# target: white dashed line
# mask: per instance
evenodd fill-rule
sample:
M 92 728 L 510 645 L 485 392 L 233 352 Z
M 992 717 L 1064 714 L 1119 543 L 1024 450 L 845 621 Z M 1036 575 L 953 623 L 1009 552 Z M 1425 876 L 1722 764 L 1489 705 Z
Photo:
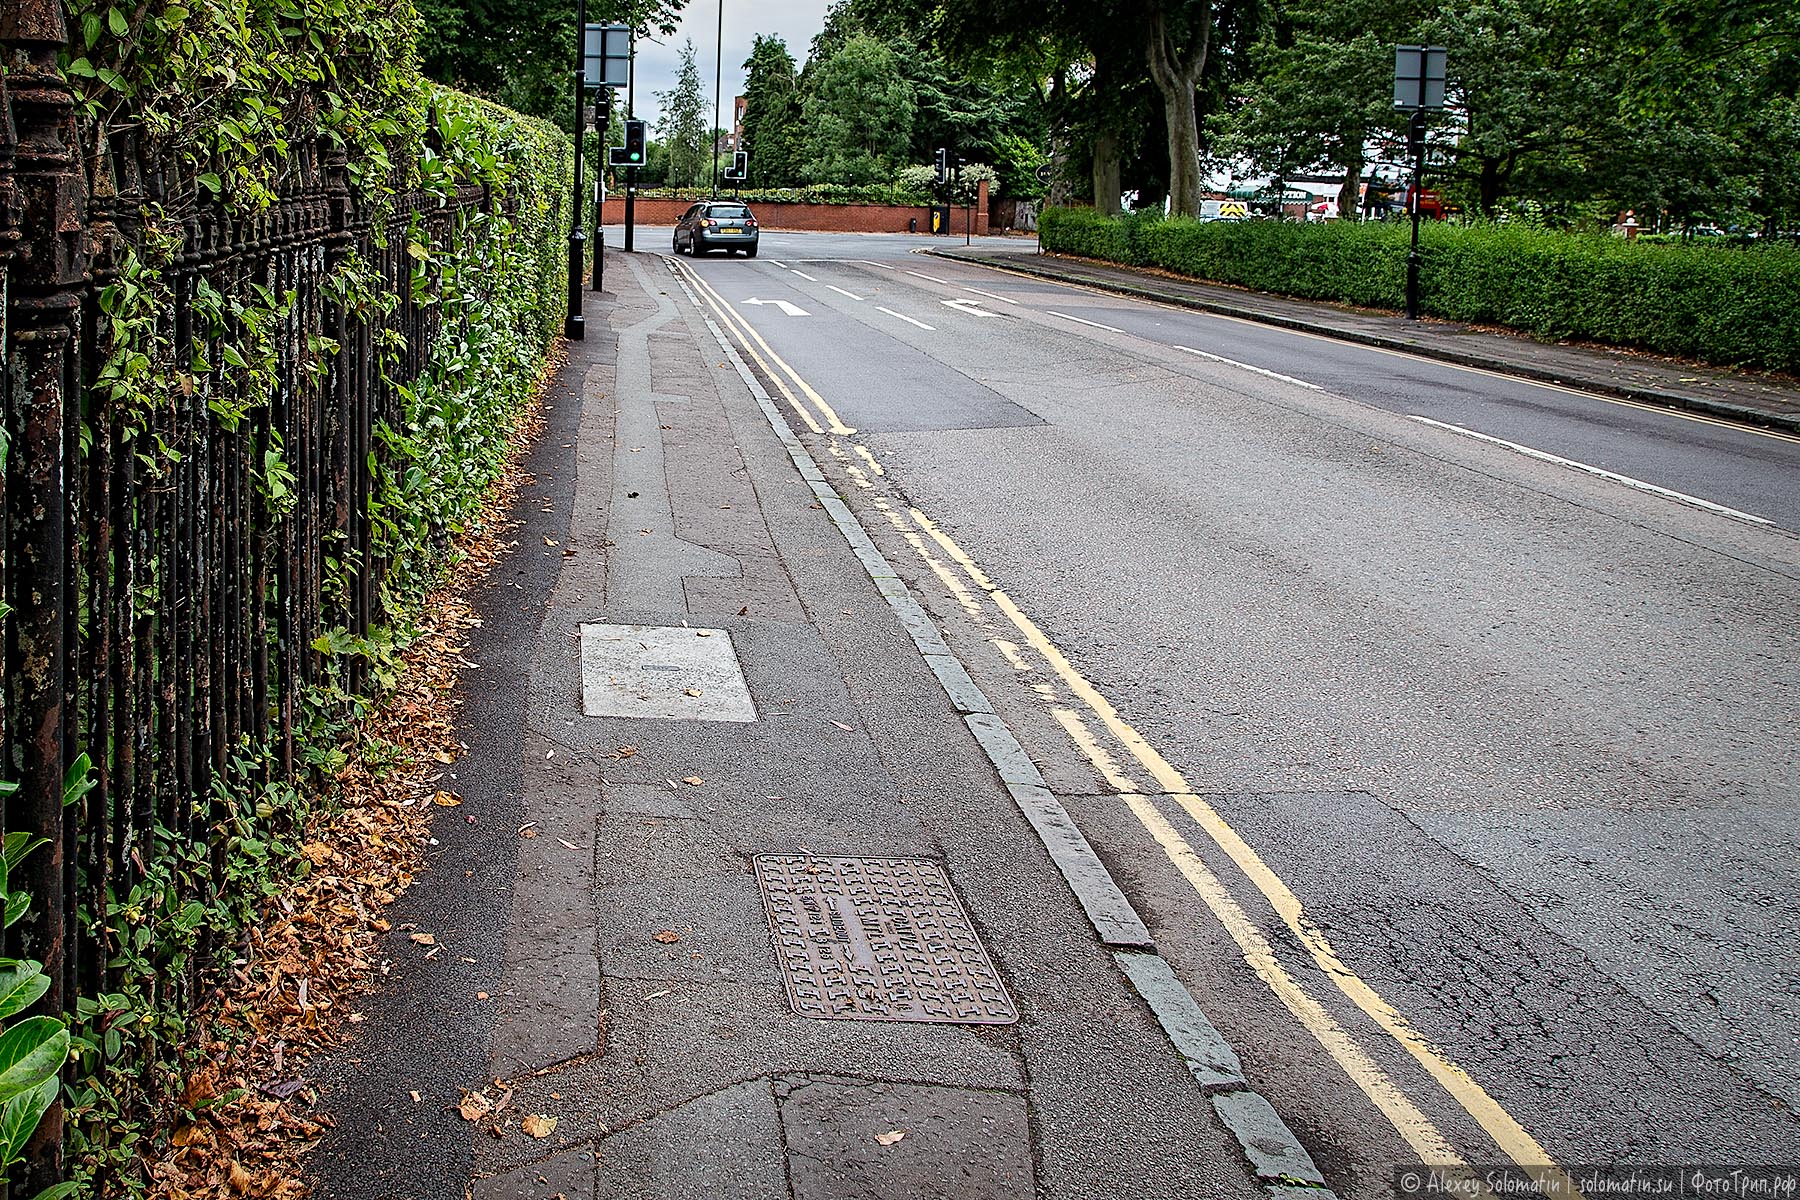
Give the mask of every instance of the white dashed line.
M 1455 425 L 1415 414 L 1407 414 L 1410 420 L 1504 447 L 1527 457 L 1585 472 L 1635 489 L 1699 507 L 1708 511 L 1762 525 L 1774 525 L 1771 520 L 1587 464 Z
M 948 286 L 955 286 L 950 281 L 915 271 L 908 270 L 904 273 L 923 279 Z
M 1116 333 L 1125 334 L 1124 330 L 1111 326 L 1052 310 L 1046 310 L 1049 315 L 1088 326 Z
M 1006 303 L 1016 305 L 1018 301 L 1002 295 L 964 284 L 964 290 Z
M 814 282 L 819 282 L 816 278 L 806 273 L 794 268 L 788 268 L 790 272 L 806 280 Z
M 886 314 L 900 319 L 925 330 L 934 330 L 934 327 L 924 323 L 904 314 L 899 313 L 882 306 L 877 306 L 877 310 Z
M 855 294 L 834 285 L 825 285 L 828 289 L 847 297 L 855 301 L 861 301 L 865 298 Z
M 1325 390 L 1319 385 L 1267 369 L 1207 352 L 1183 345 L 1175 345 L 1175 349 L 1212 361 L 1249 371 L 1295 385 L 1309 390 L 1320 391 Z
M 895 269 L 892 266 L 872 260 L 849 260 L 863 263 L 863 264 L 880 269 L 891 271 Z

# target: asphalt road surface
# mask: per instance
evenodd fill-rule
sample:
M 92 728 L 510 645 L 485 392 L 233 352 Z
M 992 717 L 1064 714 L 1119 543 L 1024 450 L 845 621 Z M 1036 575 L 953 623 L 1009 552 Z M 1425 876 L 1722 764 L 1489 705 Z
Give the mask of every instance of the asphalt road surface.
M 875 538 L 907 575 L 1153 929 L 1159 945 L 1342 1193 L 1381 1195 L 1399 1163 L 1800 1163 L 1800 856 L 1794 853 L 1800 774 L 1800 439 L 911 254 L 929 238 L 768 233 L 758 258 L 679 260 Z M 648 229 L 638 249 L 665 251 L 667 231 Z

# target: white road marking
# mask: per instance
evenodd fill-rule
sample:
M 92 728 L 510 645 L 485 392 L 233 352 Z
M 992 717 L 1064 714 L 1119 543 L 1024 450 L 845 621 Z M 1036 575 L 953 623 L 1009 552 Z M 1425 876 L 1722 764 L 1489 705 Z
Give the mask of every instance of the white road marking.
M 917 272 L 917 271 L 908 270 L 904 272 L 913 276 L 949 286 L 954 286 L 951 281 Z
M 787 316 L 808 317 L 811 313 L 785 300 L 765 300 L 757 298 L 750 298 L 741 302 L 742 304 L 760 306 L 775 305 Z
M 977 317 L 988 318 L 997 318 L 1000 314 L 986 310 L 980 307 L 981 301 L 959 298 L 941 300 L 940 303 L 957 311 L 964 312 Z
M 784 263 L 776 260 L 768 260 L 771 264 L 784 269 L 788 269 Z
M 1121 329 L 1082 318 L 1047 309 L 1048 315 L 1100 329 L 1122 334 L 1127 332 Z
M 1309 390 L 1320 391 L 1326 390 L 1319 385 L 1267 369 L 1207 352 L 1183 345 L 1177 345 L 1173 348 L 1216 362 L 1236 367 L 1289 383 Z
M 880 269 L 892 271 L 896 269 L 890 265 L 885 264 L 872 260 L 847 260 L 850 261 L 856 261 Z
M 787 268 L 792 273 L 804 279 L 814 282 L 818 282 L 817 278 L 795 268 Z
M 855 294 L 834 285 L 826 285 L 828 289 L 847 297 L 855 301 L 861 301 L 865 298 Z
M 1708 511 L 1762 525 L 1774 525 L 1773 521 L 1700 498 L 1587 464 L 1455 425 L 1415 414 L 1407 414 L 1410 420 L 1504 447 L 1527 457 L 1578 470 L 1642 491 L 1696 506 Z
M 917 320 L 911 317 L 882 306 L 877 306 L 877 310 L 907 322 L 925 330 L 934 330 L 934 327 Z
M 1002 295 L 964 284 L 964 290 L 1006 303 L 1016 305 L 1018 301 Z

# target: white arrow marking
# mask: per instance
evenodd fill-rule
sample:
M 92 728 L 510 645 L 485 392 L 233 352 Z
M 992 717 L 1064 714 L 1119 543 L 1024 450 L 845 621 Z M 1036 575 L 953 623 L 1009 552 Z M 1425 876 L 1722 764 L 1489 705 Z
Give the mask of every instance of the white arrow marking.
M 741 302 L 746 305 L 776 305 L 786 316 L 794 316 L 805 317 L 810 315 L 807 311 L 785 300 L 765 300 L 757 298 L 751 298 Z
M 955 310 L 979 317 L 997 318 L 1000 314 L 986 310 L 980 307 L 980 301 L 958 298 L 954 299 L 944 299 L 940 303 Z

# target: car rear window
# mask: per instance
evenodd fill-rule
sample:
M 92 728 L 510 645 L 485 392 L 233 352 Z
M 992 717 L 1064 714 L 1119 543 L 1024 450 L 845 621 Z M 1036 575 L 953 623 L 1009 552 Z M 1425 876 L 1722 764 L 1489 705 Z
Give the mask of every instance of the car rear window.
M 747 219 L 750 215 L 749 210 L 744 205 L 721 205 L 715 204 L 709 208 L 708 215 L 714 218 L 733 219 Z

